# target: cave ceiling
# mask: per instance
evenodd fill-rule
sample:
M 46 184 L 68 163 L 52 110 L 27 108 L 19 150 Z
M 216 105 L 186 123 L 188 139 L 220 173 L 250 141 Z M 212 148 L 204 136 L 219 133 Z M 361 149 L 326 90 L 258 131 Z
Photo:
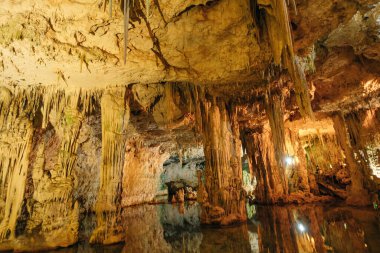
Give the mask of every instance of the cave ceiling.
M 70 93 L 80 90 L 101 90 L 116 86 L 132 86 L 134 97 L 131 110 L 136 114 L 152 120 L 133 119 L 135 127 L 145 133 L 161 133 L 167 130 L 170 136 L 176 128 L 179 133 L 187 125 L 193 126 L 194 119 L 181 109 L 181 92 L 176 95 L 179 101 L 173 101 L 175 122 L 167 122 L 158 115 L 165 111 L 165 98 L 163 85 L 174 82 L 177 86 L 192 84 L 207 89 L 207 93 L 237 105 L 242 126 L 259 125 L 266 120 L 263 101 L 268 90 L 279 93 L 284 97 L 285 119 L 296 120 L 301 119 L 294 93 L 294 83 L 284 66 L 274 66 L 275 53 L 263 22 L 263 10 L 269 13 L 268 1 L 228 0 L 180 0 L 131 1 L 128 31 L 127 60 L 124 64 L 124 15 L 121 1 L 115 1 L 111 10 L 108 1 L 99 0 L 65 0 L 61 1 L 5 0 L 0 7 L 0 85 L 11 90 L 18 88 L 26 89 L 44 86 Z M 347 111 L 363 108 L 379 107 L 380 69 L 380 5 L 377 0 L 333 1 L 319 1 L 296 0 L 288 4 L 289 24 L 295 57 L 306 77 L 312 108 L 317 118 L 335 111 Z

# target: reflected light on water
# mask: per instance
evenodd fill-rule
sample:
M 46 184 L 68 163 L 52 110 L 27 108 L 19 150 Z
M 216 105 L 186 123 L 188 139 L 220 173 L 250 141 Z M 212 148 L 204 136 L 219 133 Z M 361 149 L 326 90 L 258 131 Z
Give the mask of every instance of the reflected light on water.
M 197 203 L 187 203 L 180 205 L 165 204 L 155 205 L 143 205 L 125 208 L 122 214 L 122 225 L 125 230 L 123 235 L 124 243 L 110 246 L 91 245 L 87 242 L 96 227 L 96 216 L 88 215 L 81 220 L 80 240 L 78 244 L 67 248 L 50 251 L 56 253 L 96 253 L 100 252 L 109 253 L 128 253 L 143 252 L 164 253 L 168 252 L 207 253 L 260 253 L 289 253 L 304 252 L 317 253 L 321 252 L 370 253 L 379 252 L 380 242 L 378 235 L 380 234 L 380 214 L 371 208 L 364 209 L 315 205 L 285 206 L 257 206 L 249 208 L 252 214 L 250 219 L 245 223 L 235 226 L 219 228 L 201 226 L 199 218 L 200 209 Z M 43 238 L 35 236 L 33 244 L 38 244 Z

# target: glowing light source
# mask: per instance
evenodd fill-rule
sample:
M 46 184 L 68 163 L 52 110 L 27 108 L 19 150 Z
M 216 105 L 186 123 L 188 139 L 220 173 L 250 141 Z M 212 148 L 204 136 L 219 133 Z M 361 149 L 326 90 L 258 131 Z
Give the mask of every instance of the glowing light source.
M 291 165 L 295 164 L 295 158 L 291 156 L 286 156 L 285 158 L 285 162 L 287 166 L 291 166 Z
M 306 227 L 301 223 L 298 223 L 297 226 L 298 230 L 303 233 L 304 232 L 306 231 Z

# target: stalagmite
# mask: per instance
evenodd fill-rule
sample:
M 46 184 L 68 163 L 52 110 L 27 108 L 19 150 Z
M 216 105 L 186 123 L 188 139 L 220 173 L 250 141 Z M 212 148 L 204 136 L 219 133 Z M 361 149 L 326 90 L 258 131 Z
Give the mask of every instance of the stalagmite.
M 96 204 L 97 226 L 91 237 L 90 242 L 94 243 L 111 244 L 122 240 L 122 228 L 120 222 L 122 183 L 124 163 L 126 147 L 126 129 L 128 125 L 130 113 L 129 104 L 129 99 L 127 95 L 127 88 L 123 88 L 107 89 L 101 100 L 102 126 L 102 163 L 100 177 L 100 187 Z
M 313 118 L 313 112 L 311 106 L 310 97 L 306 80 L 305 75 L 298 62 L 294 54 L 292 37 L 291 33 L 290 24 L 286 0 L 258 0 L 257 2 L 260 8 L 265 9 L 265 21 L 274 59 L 274 63 L 279 66 L 284 66 L 288 71 L 294 83 L 297 103 L 301 114 L 308 117 Z
M 344 117 L 338 113 L 333 116 L 334 127 L 338 142 L 343 150 L 346 157 L 347 164 L 350 171 L 351 180 L 351 184 L 348 190 L 348 196 L 345 202 L 351 205 L 356 205 L 361 206 L 370 204 L 370 199 L 368 191 L 365 187 L 365 183 L 367 179 L 365 177 L 366 175 L 364 165 L 361 164 L 356 160 L 353 148 L 350 142 L 350 138 L 346 123 Z
M 203 197 L 201 222 L 205 224 L 214 224 L 227 225 L 233 223 L 247 220 L 245 208 L 245 198 L 242 189 L 241 143 L 239 137 L 239 127 L 237 123 L 236 112 L 233 107 L 229 109 L 224 102 L 217 102 L 215 98 L 212 102 L 204 101 L 202 105 L 202 130 L 206 163 L 205 172 L 205 189 L 206 193 L 200 193 Z

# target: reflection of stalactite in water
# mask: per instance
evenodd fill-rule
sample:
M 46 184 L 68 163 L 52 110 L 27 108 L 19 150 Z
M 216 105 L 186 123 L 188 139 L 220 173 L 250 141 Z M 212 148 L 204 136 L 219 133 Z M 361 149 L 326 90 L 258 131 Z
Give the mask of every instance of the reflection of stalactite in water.
M 319 222 L 316 218 L 319 213 L 320 209 L 313 206 L 309 206 L 297 208 L 291 207 L 280 207 L 276 206 L 272 207 L 259 206 L 257 209 L 257 217 L 260 221 L 258 229 L 260 252 L 268 252 L 272 253 L 279 252 L 289 253 L 298 252 L 325 252 L 322 238 L 320 234 Z
M 248 231 L 247 224 L 241 224 L 241 225 L 233 227 L 221 229 L 210 229 L 202 231 L 203 235 L 202 242 L 200 246 L 200 252 L 231 252 L 238 253 L 251 252 L 251 248 L 249 238 L 250 240 Z
M 294 83 L 295 92 L 298 106 L 302 115 L 313 118 L 313 114 L 311 106 L 310 97 L 306 80 L 304 73 L 299 64 L 294 54 L 289 18 L 286 1 L 284 0 L 257 0 L 258 7 L 265 11 L 265 27 L 269 37 L 269 41 L 271 45 L 275 64 L 279 66 L 284 65 L 287 69 Z
M 323 228 L 322 232 L 325 239 L 325 244 L 336 252 L 373 252 L 370 250 L 376 250 L 376 248 L 368 247 L 366 240 L 368 235 L 366 234 L 366 230 L 368 231 L 367 225 L 365 226 L 359 222 L 364 216 L 366 221 L 372 219 L 371 213 L 362 209 L 356 209 L 336 208 L 335 210 L 331 210 L 325 218 L 323 224 Z
M 102 123 L 102 164 L 100 176 L 100 187 L 98 195 L 96 207 L 97 221 L 97 228 L 93 233 L 90 240 L 91 243 L 99 243 L 108 244 L 117 242 L 122 240 L 122 227 L 120 221 L 122 182 L 122 173 L 124 165 L 126 138 L 125 131 L 129 121 L 129 106 L 126 88 L 118 88 L 111 90 L 107 90 L 103 96 L 101 101 Z

